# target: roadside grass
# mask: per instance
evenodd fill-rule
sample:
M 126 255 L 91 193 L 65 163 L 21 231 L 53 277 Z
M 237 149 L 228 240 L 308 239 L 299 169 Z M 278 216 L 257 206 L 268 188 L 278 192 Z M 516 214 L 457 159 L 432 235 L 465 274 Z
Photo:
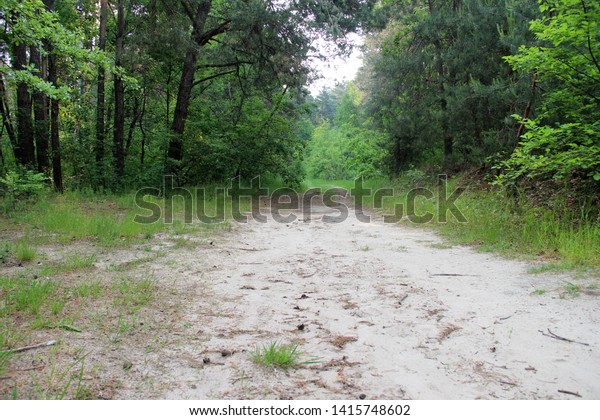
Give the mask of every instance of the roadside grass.
M 571 262 L 560 262 L 556 263 L 547 263 L 537 266 L 529 268 L 527 271 L 530 274 L 539 274 L 547 272 L 558 271 L 562 271 L 577 270 L 579 267 L 577 263 Z
M 14 253 L 18 263 L 22 263 L 32 261 L 34 260 L 37 254 L 37 249 L 29 243 L 28 237 L 23 237 L 15 243 L 14 249 Z
M 44 265 L 40 272 L 40 276 L 49 276 L 64 273 L 80 271 L 85 271 L 93 268 L 97 260 L 96 254 L 85 255 L 81 254 L 73 254 L 65 257 L 58 262 L 53 264 Z
M 82 283 L 76 287 L 73 291 L 74 295 L 79 297 L 97 299 L 101 296 L 103 290 L 101 282 L 98 280 L 94 280 L 96 281 L 86 282 Z M 55 312 L 53 307 L 52 313 Z
M 59 276 L 51 280 L 43 281 L 21 277 L 12 278 L 0 277 L 0 373 L 6 370 L 14 358 L 16 363 L 23 363 L 21 353 L 13 353 L 8 350 L 39 342 L 35 330 L 61 330 L 68 333 L 88 332 L 99 338 L 104 331 L 110 330 L 108 339 L 113 345 L 125 340 L 125 335 L 141 325 L 137 318 L 140 310 L 156 298 L 157 287 L 154 279 L 148 276 L 138 279 L 117 275 L 106 282 L 96 279 L 84 279 L 76 284 L 64 285 Z M 84 365 L 86 354 L 73 354 L 72 342 L 60 340 L 60 335 L 52 334 L 59 342 L 49 350 L 44 359 L 43 367 L 22 375 L 19 380 L 23 387 L 17 387 L 20 393 L 15 398 L 61 399 L 65 398 L 80 399 L 92 398 L 94 394 L 81 378 L 88 373 Z M 1 398 L 9 398 L 10 389 L 0 386 Z M 111 319 L 117 319 L 113 328 Z
M 582 289 L 580 285 L 577 285 L 570 282 L 568 282 L 563 286 L 564 288 L 565 293 L 573 297 L 576 297 L 580 295 Z M 563 295 L 562 293 L 561 298 L 564 297 L 564 293 Z
M 385 198 L 377 209 L 386 215 L 392 215 L 397 205 L 402 205 L 404 216 L 401 223 L 432 228 L 448 241 L 443 247 L 459 244 L 471 245 L 482 251 L 497 252 L 504 256 L 543 261 L 542 266 L 531 269 L 532 273 L 569 270 L 600 272 L 600 220 L 586 220 L 581 214 L 573 214 L 558 206 L 553 209 L 534 206 L 521 197 L 516 201 L 497 189 L 485 190 L 468 188 L 454 203 L 465 218 L 467 223 L 460 222 L 448 210 L 445 222 L 440 210 L 439 189 L 430 181 L 419 179 L 417 183 L 413 177 L 406 175 L 394 180 L 365 180 L 363 186 L 374 191 L 385 188 L 394 189 L 394 196 Z M 416 196 L 413 216 L 407 218 L 407 194 L 416 185 L 422 187 L 428 185 L 434 196 L 429 199 L 422 196 Z M 350 189 L 354 187 L 354 181 L 337 181 L 307 180 L 304 188 L 315 187 L 327 188 L 340 187 Z M 456 177 L 447 182 L 447 196 L 449 197 L 462 180 Z M 365 198 L 364 205 L 373 209 L 373 195 Z M 417 219 L 430 213 L 432 217 L 430 221 L 421 224 Z
M 94 399 L 89 387 L 84 383 L 85 365 L 85 360 L 88 354 L 84 354 L 75 358 L 75 361 L 67 365 L 58 364 L 55 360 L 56 356 L 52 354 L 48 372 L 39 379 L 34 379 L 33 387 L 36 391 L 38 398 L 42 400 L 61 400 L 68 399 L 81 400 Z M 50 352 L 57 352 L 54 349 Z
M 39 315 L 41 307 L 49 298 L 55 290 L 55 284 L 49 281 L 27 280 L 22 279 L 0 278 L 0 295 L 3 301 L 0 307 L 0 316 L 12 315 L 16 312 L 26 312 L 32 315 Z
M 8 350 L 14 345 L 14 343 L 19 341 L 20 337 L 18 337 L 15 329 L 12 324 L 2 324 L 0 327 L 0 375 L 5 371 L 6 367 L 11 356 L 11 354 Z M 0 316 L 0 320 L 3 318 Z
M 118 264 L 112 264 L 106 268 L 110 271 L 123 272 L 134 269 L 139 266 L 146 263 L 150 262 L 163 255 L 163 253 L 159 252 L 153 252 L 153 256 L 149 256 Z M 149 248 L 146 252 L 152 252 Z
M 32 244 L 67 243 L 88 238 L 103 246 L 128 246 L 133 242 L 141 242 L 152 239 L 156 233 L 165 233 L 178 236 L 188 233 L 195 233 L 208 236 L 220 231 L 231 231 L 232 205 L 230 200 L 224 198 L 222 193 L 218 193 L 217 186 L 205 187 L 204 201 L 198 202 L 194 196 L 192 202 L 186 201 L 180 196 L 175 196 L 170 200 L 163 197 L 145 196 L 136 203 L 134 192 L 108 195 L 77 192 L 67 192 L 61 195 L 47 193 L 39 196 L 35 202 L 27 202 L 21 211 L 16 212 L 9 217 L 0 217 L 0 227 L 23 232 L 35 231 L 35 235 L 26 235 L 10 250 L 20 262 L 30 261 L 36 257 L 36 249 Z M 241 197 L 238 209 L 242 214 L 251 210 L 251 197 Z M 224 221 L 206 219 L 223 213 Z M 6 250 L 0 246 L 0 259 L 5 259 Z M 149 218 L 152 214 L 151 205 L 159 217 Z M 193 193 L 196 188 L 188 188 Z M 198 216 L 204 216 L 203 222 Z
M 117 305 L 124 307 L 128 313 L 134 313 L 149 303 L 154 299 L 156 290 L 156 283 L 154 279 L 150 278 L 135 279 L 123 276 L 115 283 L 114 292 L 114 300 Z
M 251 360 L 260 365 L 267 367 L 286 369 L 298 367 L 301 363 L 299 359 L 302 353 L 299 350 L 297 344 L 282 344 L 275 341 L 263 346 L 257 346 L 255 350 L 250 355 Z

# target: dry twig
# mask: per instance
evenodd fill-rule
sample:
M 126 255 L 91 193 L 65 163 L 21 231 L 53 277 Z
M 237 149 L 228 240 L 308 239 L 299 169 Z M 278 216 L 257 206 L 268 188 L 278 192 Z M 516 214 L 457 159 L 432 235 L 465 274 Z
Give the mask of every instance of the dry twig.
M 542 335 L 559 340 L 568 342 L 575 343 L 587 346 L 589 346 L 589 344 L 569 339 L 559 336 L 554 333 L 548 328 L 548 330 L 547 328 L 548 334 L 542 331 L 543 330 L 538 330 Z

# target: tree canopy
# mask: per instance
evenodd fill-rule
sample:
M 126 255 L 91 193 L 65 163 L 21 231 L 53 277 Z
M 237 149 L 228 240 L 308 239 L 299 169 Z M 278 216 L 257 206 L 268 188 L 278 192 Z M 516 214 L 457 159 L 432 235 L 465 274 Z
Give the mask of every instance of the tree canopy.
M 51 176 L 55 188 L 119 189 L 159 184 L 164 174 L 176 174 L 179 184 L 198 184 L 264 175 L 278 177 L 294 185 L 305 176 L 335 178 L 388 176 L 416 167 L 436 172 L 479 167 L 495 176 L 498 184 L 514 187 L 533 180 L 583 185 L 589 192 L 600 183 L 600 140 L 598 134 L 600 91 L 600 5 L 586 0 L 515 1 L 467 0 L 340 1 L 336 0 L 251 1 L 166 0 L 4 0 L 0 8 L 0 90 L 2 174 L 31 170 Z M 323 39 L 335 44 L 339 53 L 348 53 L 350 46 L 345 35 L 355 31 L 364 37 L 364 63 L 355 80 L 330 87 L 312 97 L 306 88 L 315 77 L 309 59 L 323 53 L 316 47 Z

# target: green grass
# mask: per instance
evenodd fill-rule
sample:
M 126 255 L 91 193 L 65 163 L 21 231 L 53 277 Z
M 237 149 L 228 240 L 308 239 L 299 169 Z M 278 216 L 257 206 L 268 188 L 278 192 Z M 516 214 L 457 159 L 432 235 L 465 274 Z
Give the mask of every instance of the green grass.
M 259 346 L 250 354 L 251 359 L 256 363 L 263 366 L 283 369 L 294 368 L 302 364 L 299 359 L 301 355 L 297 344 L 281 344 L 277 342 L 273 342 L 267 345 Z
M 199 243 L 189 239 L 183 237 L 179 237 L 174 239 L 174 248 L 177 249 L 185 248 L 186 249 L 192 249 L 196 248 L 199 244 Z
M 34 260 L 37 254 L 37 249 L 29 243 L 28 238 L 23 238 L 15 243 L 14 252 L 16 258 L 19 263 L 28 262 Z
M 572 215 L 560 211 L 532 207 L 525 204 L 517 207 L 500 192 L 469 192 L 457 203 L 469 222 L 462 224 L 451 221 L 437 226 L 442 234 L 461 243 L 478 244 L 484 250 L 497 251 L 510 256 L 523 256 L 531 258 L 543 258 L 551 260 L 549 268 L 559 270 L 582 268 L 600 268 L 600 224 L 596 221 L 575 222 Z
M 450 249 L 454 246 L 452 244 L 448 243 L 434 243 L 428 246 L 435 249 Z
M 93 267 L 96 261 L 96 255 L 73 255 L 68 258 L 63 264 L 64 269 L 67 271 L 71 271 L 82 270 L 87 269 Z
M 573 297 L 579 296 L 581 292 L 581 286 L 569 282 L 564 285 L 564 289 L 567 294 Z
M 10 351 L 6 351 L 12 348 L 18 337 L 14 329 L 9 325 L 4 326 L 0 325 L 0 376 L 4 371 L 12 354 Z
M 0 218 L 0 227 L 30 231 L 35 230 L 39 232 L 33 240 L 41 243 L 54 242 L 67 243 L 83 239 L 90 239 L 102 245 L 113 246 L 123 245 L 128 246 L 133 241 L 145 241 L 153 238 L 156 233 L 165 232 L 177 235 L 193 232 L 212 234 L 217 230 L 228 230 L 232 227 L 227 221 L 231 216 L 231 200 L 225 200 L 225 222 L 217 223 L 200 223 L 196 217 L 197 212 L 195 200 L 192 208 L 193 224 L 185 223 L 185 205 L 183 199 L 177 195 L 173 200 L 173 224 L 165 224 L 165 198 L 146 197 L 145 201 L 157 204 L 161 209 L 161 218 L 153 223 L 142 223 L 135 221 L 136 216 L 148 216 L 148 211 L 138 207 L 134 201 L 134 193 L 118 195 L 97 195 L 68 192 L 63 195 L 46 194 L 39 197 L 35 203 L 30 203 L 23 209 L 10 218 Z M 205 207 L 209 215 L 214 214 L 217 200 L 214 194 L 209 193 L 206 198 Z M 243 197 L 240 208 L 241 213 L 251 210 L 251 199 Z M 32 250 L 29 241 L 23 242 Z M 189 188 L 192 193 L 195 188 Z
M 547 272 L 560 271 L 572 270 L 576 270 L 580 267 L 574 262 L 560 262 L 558 263 L 548 263 L 544 264 L 528 269 L 528 273 L 533 274 L 538 274 Z
M 533 206 L 521 197 L 518 205 L 501 190 L 492 190 L 488 191 L 468 189 L 454 202 L 466 219 L 466 223 L 459 222 L 448 212 L 446 222 L 441 222 L 439 216 L 437 187 L 430 187 L 435 196 L 430 200 L 417 196 L 414 213 L 419 216 L 429 212 L 433 215 L 433 220 L 426 224 L 414 224 L 405 217 L 402 222 L 434 229 L 448 241 L 448 245 L 461 244 L 472 245 L 483 251 L 497 252 L 505 256 L 529 259 L 542 259 L 548 262 L 538 271 L 559 270 L 600 270 L 600 220 L 583 220 L 580 214 L 573 214 L 559 207 L 553 209 Z M 406 214 L 406 195 L 414 183 L 408 176 L 391 181 L 387 180 L 368 180 L 364 182 L 364 188 L 370 188 L 374 191 L 381 188 L 394 188 L 394 197 L 384 198 L 382 213 L 392 215 L 396 204 L 403 204 Z M 310 180 L 305 183 L 305 187 L 330 187 L 337 186 L 349 189 L 355 184 L 351 181 L 334 181 Z M 448 182 L 448 197 L 452 192 L 460 180 L 454 178 Z M 373 204 L 372 197 L 365 199 L 365 205 L 371 208 Z
M 134 222 L 134 218 L 136 211 L 132 203 L 126 207 L 121 207 L 110 198 L 90 200 L 83 199 L 74 194 L 67 194 L 63 196 L 53 196 L 40 200 L 26 212 L 19 217 L 16 221 L 44 231 L 58 234 L 59 241 L 64 242 L 86 238 L 92 238 L 103 244 L 110 245 L 124 240 L 142 237 L 162 230 L 165 226 L 159 221 L 153 224 L 142 224 Z
M 103 290 L 102 286 L 100 281 L 93 281 L 91 282 L 85 282 L 76 287 L 74 291 L 75 295 L 80 297 L 97 299 L 102 294 Z
M 137 311 L 149 303 L 154 299 L 156 290 L 156 284 L 154 280 L 149 278 L 139 279 L 141 280 L 123 277 L 116 284 L 116 291 L 115 302 L 119 305 L 123 306 L 131 313 Z
M 152 261 L 161 256 L 159 252 L 154 252 L 155 255 L 141 258 L 134 260 L 114 265 L 109 265 L 108 270 L 112 271 L 123 272 L 133 269 L 139 266 Z M 148 252 L 153 252 L 150 250 L 145 250 Z
M 17 311 L 24 312 L 28 312 L 33 315 L 38 315 L 41 307 L 49 298 L 56 288 L 53 282 L 33 280 L 0 278 L 0 297 L 4 300 L 0 304 L 0 316 L 10 315 Z
M 46 277 L 55 275 L 61 273 L 67 273 L 81 271 L 85 271 L 93 268 L 97 260 L 96 255 L 81 255 L 78 254 L 65 257 L 61 262 L 44 265 L 39 272 L 40 277 Z

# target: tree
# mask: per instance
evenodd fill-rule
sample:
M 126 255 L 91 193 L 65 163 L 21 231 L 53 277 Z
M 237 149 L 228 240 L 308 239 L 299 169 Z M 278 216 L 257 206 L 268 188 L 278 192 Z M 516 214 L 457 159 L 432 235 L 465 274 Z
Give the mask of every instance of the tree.
M 451 168 L 470 163 L 482 163 L 490 154 L 512 152 L 517 124 L 505 117 L 524 107 L 528 99 L 529 81 L 515 76 L 514 71 L 502 60 L 503 56 L 516 51 L 519 45 L 529 42 L 528 22 L 535 13 L 532 2 L 495 2 L 487 0 L 429 0 L 425 1 L 381 2 L 389 17 L 386 27 L 367 41 L 366 68 L 359 74 L 358 85 L 365 93 L 365 104 L 375 122 L 389 134 L 388 142 L 390 167 L 395 173 L 412 165 L 444 166 Z
M 333 95 L 326 89 L 320 94 L 318 98 L 327 98 L 339 96 L 338 102 L 333 109 L 334 114 L 331 119 L 333 124 L 326 118 L 327 114 L 318 116 L 319 124 L 314 130 L 308 149 L 305 164 L 308 175 L 313 178 L 334 179 L 349 179 L 359 177 L 381 177 L 385 151 L 384 146 L 385 134 L 373 127 L 372 120 L 365 115 L 362 106 L 363 94 L 353 83 L 335 86 Z M 327 108 L 319 107 L 318 112 L 332 112 Z M 323 103 L 322 99 L 317 99 L 319 104 Z
M 254 66 L 260 69 L 258 82 L 274 78 L 281 86 L 298 87 L 304 84 L 308 71 L 304 63 L 310 50 L 310 41 L 320 33 L 338 39 L 347 32 L 360 26 L 373 1 L 296 1 L 283 3 L 252 1 L 217 2 L 200 0 L 195 2 L 181 0 L 179 4 L 191 27 L 190 41 L 183 65 L 171 130 L 172 134 L 168 150 L 169 166 L 168 171 L 176 172 L 178 163 L 183 157 L 183 137 L 193 88 L 219 77 L 236 73 L 241 66 Z M 217 70 L 206 76 L 194 81 L 197 71 L 203 68 Z M 216 59 L 197 65 L 202 52 L 206 51 Z M 219 48 L 210 46 L 218 40 Z M 213 48 L 218 50 L 220 54 L 211 54 Z M 230 61 L 223 61 L 223 57 L 227 57 Z
M 106 76 L 104 66 L 100 65 L 98 69 L 96 119 L 96 134 L 95 157 L 97 168 L 97 176 L 100 180 L 102 176 L 105 145 L 105 78 Z M 103 53 L 106 49 L 108 7 L 108 0 L 100 0 L 99 23 L 98 50 Z
M 34 113 L 34 125 L 35 145 L 37 161 L 37 170 L 41 173 L 47 171 L 49 167 L 49 114 L 47 96 L 41 91 L 36 91 L 32 94 Z M 30 63 L 37 72 L 40 78 L 43 80 L 48 80 L 47 69 L 47 58 L 41 56 L 40 50 L 33 45 L 30 49 Z
M 0 70 L 9 83 L 16 85 L 17 107 L 17 138 L 12 144 L 17 164 L 32 167 L 36 166 L 36 154 L 38 168 L 43 170 L 46 165 L 48 130 L 51 148 L 52 172 L 54 187 L 59 191 L 63 191 L 62 174 L 59 103 L 68 101 L 76 85 L 73 81 L 82 81 L 90 63 L 97 65 L 108 63 L 102 55 L 93 54 L 81 46 L 82 42 L 77 33 L 72 31 L 65 26 L 55 8 L 55 0 L 33 0 L 25 2 L 14 0 L 7 0 L 2 3 L 0 18 L 5 24 L 0 37 L 2 51 L 8 51 L 12 59 L 12 66 L 1 66 Z M 9 101 L 2 97 L 4 125 L 11 125 L 8 105 Z M 69 81 L 61 81 L 60 68 L 68 75 Z M 34 99 L 33 111 L 35 116 L 36 124 L 32 122 L 32 107 L 31 94 Z M 9 94 L 3 82 L 2 89 L 4 96 Z M 47 99 L 50 103 L 49 112 L 45 105 Z M 27 50 L 28 46 L 30 54 L 28 63 Z M 47 61 L 47 72 L 44 66 Z
M 20 81 L 17 86 L 17 147 L 15 150 L 15 157 L 18 163 L 24 166 L 31 167 L 35 166 L 35 152 L 34 141 L 33 124 L 31 116 L 32 110 L 32 106 L 31 97 L 28 90 L 28 84 L 24 81 Z M 28 65 L 27 58 L 27 45 L 22 41 L 18 41 L 13 44 L 13 68 L 17 71 L 24 71 Z M 19 19 L 15 15 L 12 19 Z
M 556 0 L 540 2 L 541 18 L 531 22 L 531 29 L 539 39 L 539 45 L 521 48 L 518 54 L 505 58 L 516 70 L 527 74 L 534 73 L 537 87 L 544 91 L 538 117 L 522 119 L 527 130 L 511 157 L 502 164 L 504 172 L 499 178 L 500 183 L 511 185 L 530 179 L 581 180 L 593 191 L 600 181 L 600 3 L 584 0 Z
M 114 116 L 113 137 L 114 149 L 115 171 L 118 178 L 118 183 L 122 182 L 122 178 L 125 173 L 124 127 L 125 123 L 125 89 L 123 77 L 121 73 L 122 69 L 124 48 L 125 26 L 125 9 L 124 0 L 117 0 L 117 22 L 115 44 L 115 64 L 116 70 L 114 73 Z

